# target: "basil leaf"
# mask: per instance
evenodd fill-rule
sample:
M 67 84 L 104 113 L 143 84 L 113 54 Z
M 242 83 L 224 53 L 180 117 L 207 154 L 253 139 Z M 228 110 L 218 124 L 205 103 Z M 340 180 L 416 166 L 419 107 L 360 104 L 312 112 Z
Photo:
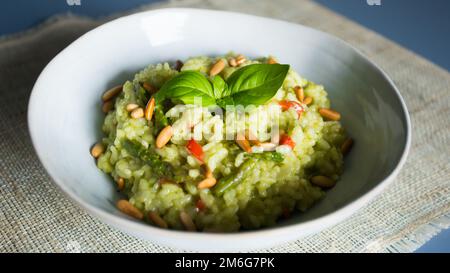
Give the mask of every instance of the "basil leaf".
M 289 70 L 289 65 L 275 64 L 254 64 L 245 66 L 235 71 L 227 80 L 228 88 L 235 105 L 241 105 L 246 106 L 252 104 L 257 105 L 264 104 L 273 97 L 281 86 Z
M 202 105 L 205 106 L 215 104 L 214 92 L 211 84 L 204 75 L 199 72 L 195 71 L 184 71 L 179 73 L 174 77 L 165 83 L 161 88 L 156 94 L 155 97 L 156 103 L 160 103 L 166 99 L 170 99 L 175 102 L 181 101 L 185 104 L 194 104 L 196 97 L 202 99 Z
M 228 95 L 227 93 L 228 89 L 227 83 L 225 82 L 221 76 L 217 75 L 209 79 L 211 82 L 213 87 L 213 91 L 215 99 L 219 99 Z

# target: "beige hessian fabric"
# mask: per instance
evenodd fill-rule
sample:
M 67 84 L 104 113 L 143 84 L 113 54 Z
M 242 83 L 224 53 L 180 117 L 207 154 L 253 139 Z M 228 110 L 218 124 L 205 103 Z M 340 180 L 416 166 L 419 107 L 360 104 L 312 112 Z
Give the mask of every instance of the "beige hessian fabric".
M 398 178 L 387 190 L 367 206 L 342 223 L 317 234 L 277 247 L 259 250 L 263 252 L 323 252 L 327 251 L 360 252 L 413 251 L 441 229 L 450 226 L 450 74 L 444 70 L 374 33 L 310 1 L 290 0 L 257 0 L 249 1 L 227 0 L 188 0 L 166 2 L 144 7 L 155 8 L 181 6 L 231 10 L 276 18 L 308 25 L 340 37 L 358 48 L 386 71 L 398 86 L 410 110 L 413 127 L 413 140 L 409 158 Z M 62 16 L 53 19 L 37 28 L 22 34 L 0 39 L 0 252 L 82 251 L 89 252 L 166 252 L 175 250 L 133 238 L 102 223 L 77 207 L 59 192 L 39 162 L 33 150 L 27 129 L 26 113 L 29 95 L 37 76 L 52 57 L 81 34 L 102 22 L 71 16 Z

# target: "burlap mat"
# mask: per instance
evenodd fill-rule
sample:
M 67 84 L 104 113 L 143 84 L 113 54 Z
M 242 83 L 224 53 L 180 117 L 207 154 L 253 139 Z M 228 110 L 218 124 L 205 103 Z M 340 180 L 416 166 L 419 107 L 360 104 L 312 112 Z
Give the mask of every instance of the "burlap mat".
M 410 110 L 413 126 L 413 141 L 410 155 L 406 164 L 395 183 L 369 205 L 344 222 L 317 234 L 280 246 L 259 251 L 274 252 L 323 252 L 327 251 L 352 252 L 394 252 L 413 251 L 443 228 L 450 226 L 450 74 L 444 70 L 374 33 L 310 1 L 290 0 L 265 0 L 241 1 L 235 0 L 188 0 L 166 2 L 144 7 L 151 8 L 182 6 L 230 10 L 277 18 L 310 26 L 334 34 L 360 49 L 387 72 L 398 86 Z M 39 162 L 32 147 L 27 129 L 26 113 L 29 94 L 38 75 L 51 58 L 76 38 L 88 30 L 111 18 L 98 21 L 72 16 L 63 16 L 52 19 L 39 27 L 22 34 L 0 39 L 0 231 L 0 252 L 59 252 L 74 251 L 97 252 L 167 252 L 175 250 L 137 239 L 107 226 L 80 209 L 59 192 Z

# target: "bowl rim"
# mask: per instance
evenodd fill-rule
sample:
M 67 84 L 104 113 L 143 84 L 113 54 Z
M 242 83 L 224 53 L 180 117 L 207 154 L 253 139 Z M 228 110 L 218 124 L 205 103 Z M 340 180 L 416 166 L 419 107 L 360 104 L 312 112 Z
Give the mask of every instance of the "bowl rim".
M 139 12 L 118 18 L 98 26 L 82 35 L 57 54 L 44 68 L 37 79 L 32 89 L 28 105 L 28 128 L 32 144 L 39 159 L 55 185 L 71 200 L 90 214 L 111 225 L 124 231 L 129 229 L 133 233 L 151 232 L 155 238 L 171 237 L 175 239 L 179 238 L 185 240 L 212 240 L 216 243 L 224 243 L 230 240 L 249 239 L 265 236 L 276 236 L 302 230 L 311 230 L 311 227 L 316 227 L 315 231 L 306 233 L 305 235 L 318 232 L 349 217 L 371 201 L 393 182 L 406 161 L 411 144 L 411 121 L 406 105 L 397 87 L 385 72 L 356 48 L 343 40 L 326 32 L 296 23 L 265 17 L 236 12 L 191 8 L 164 8 Z M 189 232 L 179 230 L 163 229 L 141 222 L 136 221 L 129 217 L 121 217 L 84 202 L 77 195 L 73 193 L 61 182 L 54 179 L 54 171 L 49 166 L 44 156 L 45 152 L 39 146 L 37 142 L 38 129 L 34 124 L 34 113 L 39 109 L 38 103 L 39 90 L 45 74 L 54 63 L 65 55 L 80 42 L 101 31 L 106 27 L 129 19 L 161 13 L 169 14 L 175 12 L 213 14 L 228 16 L 236 16 L 248 20 L 263 20 L 268 24 L 274 23 L 306 28 L 311 31 L 351 49 L 362 59 L 364 63 L 380 74 L 385 81 L 393 88 L 395 96 L 401 106 L 405 123 L 406 137 L 401 156 L 396 163 L 396 167 L 376 185 L 360 196 L 334 211 L 310 220 L 285 226 L 274 226 L 255 230 L 241 231 L 229 233 Z M 157 239 L 151 241 L 166 245 L 168 244 Z M 302 233 L 297 235 L 297 239 L 303 237 Z M 292 239 L 277 242 L 281 244 Z M 245 249 L 245 246 L 240 246 L 236 249 Z

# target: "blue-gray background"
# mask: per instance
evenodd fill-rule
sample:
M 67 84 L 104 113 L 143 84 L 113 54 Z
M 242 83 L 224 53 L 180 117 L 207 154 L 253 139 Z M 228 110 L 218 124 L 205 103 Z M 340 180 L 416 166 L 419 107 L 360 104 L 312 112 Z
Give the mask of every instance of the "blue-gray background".
M 314 0 L 345 16 L 393 40 L 416 53 L 421 55 L 444 68 L 450 71 L 450 0 L 368 0 L 374 2 L 380 1 L 382 5 L 368 5 L 366 0 Z M 54 14 L 70 12 L 87 16 L 98 17 L 133 8 L 149 3 L 163 0 L 23 0 L 7 0 L 1 2 L 0 17 L 0 35 L 6 35 L 25 30 L 39 23 Z M 442 232 L 418 250 L 418 252 L 450 252 L 450 229 Z M 81 1 L 81 5 L 70 5 L 66 2 L 76 2 Z

